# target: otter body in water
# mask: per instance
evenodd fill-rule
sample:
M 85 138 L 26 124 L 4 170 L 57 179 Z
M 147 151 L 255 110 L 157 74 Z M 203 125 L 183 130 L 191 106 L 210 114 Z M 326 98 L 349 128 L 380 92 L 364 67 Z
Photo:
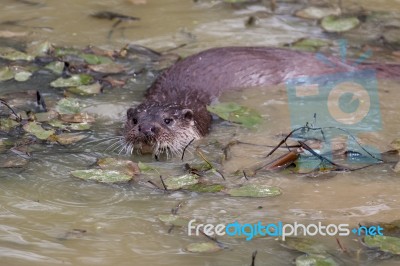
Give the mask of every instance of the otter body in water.
M 240 88 L 284 83 L 288 79 L 303 76 L 315 76 L 332 73 L 345 72 L 350 72 L 360 69 L 372 68 L 377 70 L 378 76 L 400 76 L 400 65 L 380 65 L 376 64 L 357 66 L 347 64 L 335 57 L 327 57 L 331 64 L 321 61 L 312 53 L 275 48 L 259 47 L 225 47 L 210 49 L 188 57 L 176 63 L 160 75 L 146 92 L 144 101 L 138 107 L 127 110 L 127 119 L 123 133 L 126 144 L 126 150 L 131 152 L 135 149 L 151 151 L 156 155 L 165 152 L 175 154 L 180 153 L 193 139 L 198 139 L 208 133 L 211 122 L 211 117 L 206 108 L 213 100 L 219 97 L 222 92 Z

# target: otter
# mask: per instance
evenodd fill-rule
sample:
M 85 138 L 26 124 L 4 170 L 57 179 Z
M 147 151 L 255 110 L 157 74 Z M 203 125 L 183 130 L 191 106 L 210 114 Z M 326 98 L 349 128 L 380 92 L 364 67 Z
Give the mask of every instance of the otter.
M 327 56 L 325 62 L 317 58 L 313 53 L 278 48 L 256 47 L 223 47 L 221 48 L 213 48 L 190 56 L 176 63 L 162 73 L 147 90 L 143 102 L 135 108 L 128 108 L 123 133 L 126 150 L 131 153 L 135 149 L 145 152 L 151 151 L 156 157 L 162 153 L 175 155 L 180 153 L 189 143 L 200 138 L 208 133 L 211 123 L 211 116 L 205 107 L 218 98 L 223 92 L 248 87 L 280 84 L 289 79 L 305 76 L 316 76 L 333 73 L 355 71 L 361 69 L 375 69 L 380 77 L 400 77 L 400 65 L 370 64 L 356 65 L 344 62 L 337 57 Z

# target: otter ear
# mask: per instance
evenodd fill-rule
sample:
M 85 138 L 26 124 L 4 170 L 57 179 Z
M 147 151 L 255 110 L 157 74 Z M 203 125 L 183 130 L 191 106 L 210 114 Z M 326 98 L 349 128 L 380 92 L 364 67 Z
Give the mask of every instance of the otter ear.
M 134 115 L 134 109 L 133 108 L 129 108 L 127 111 L 127 117 L 130 118 Z
M 190 120 L 194 119 L 193 118 L 193 111 L 190 109 L 184 109 L 183 108 L 182 113 L 185 119 Z

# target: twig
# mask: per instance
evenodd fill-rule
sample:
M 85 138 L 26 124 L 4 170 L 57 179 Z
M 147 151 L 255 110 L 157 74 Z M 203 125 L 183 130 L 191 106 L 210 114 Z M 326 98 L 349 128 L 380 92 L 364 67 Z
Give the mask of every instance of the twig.
M 192 144 L 195 139 L 193 138 L 184 148 L 182 152 L 181 160 L 183 161 L 185 152 L 188 147 Z
M 252 259 L 251 266 L 255 266 L 255 261 L 257 254 L 257 250 L 255 250 L 252 254 Z

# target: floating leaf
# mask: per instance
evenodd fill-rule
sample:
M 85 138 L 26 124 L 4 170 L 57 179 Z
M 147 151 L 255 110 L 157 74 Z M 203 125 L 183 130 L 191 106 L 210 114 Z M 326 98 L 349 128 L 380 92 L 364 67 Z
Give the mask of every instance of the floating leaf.
M 68 89 L 69 92 L 80 95 L 88 95 L 99 94 L 101 91 L 101 85 L 99 82 L 95 82 L 95 83 L 88 85 L 83 85 L 75 87 L 72 87 Z
M 155 168 L 149 165 L 139 161 L 138 164 L 138 166 L 141 171 L 142 172 L 146 172 L 155 170 Z
M 314 39 L 302 38 L 298 40 L 291 44 L 291 47 L 302 50 L 311 51 L 315 51 L 322 47 L 329 45 L 329 41 L 320 39 Z
M 44 56 L 48 55 L 52 47 L 52 45 L 50 42 L 46 41 L 39 41 L 41 42 L 36 42 L 29 45 L 27 49 L 27 52 L 31 55 L 35 57 L 40 56 Z
M 197 253 L 211 253 L 216 252 L 222 250 L 222 249 L 217 243 L 213 242 L 204 242 L 202 243 L 195 243 L 189 244 L 186 248 L 186 249 L 188 252 Z
M 35 115 L 36 121 L 41 122 L 47 122 L 52 120 L 58 117 L 59 114 L 55 111 L 53 110 L 51 110 L 47 112 L 37 113 Z
M 125 71 L 125 68 L 121 65 L 113 62 L 111 63 L 104 64 L 92 65 L 88 66 L 89 69 L 96 72 L 103 73 L 116 74 Z
M 293 237 L 286 237 L 285 242 L 281 242 L 287 247 L 304 253 L 316 255 L 327 255 L 327 247 L 315 240 L 309 238 Z
M 55 133 L 55 131 L 53 130 L 47 130 L 43 129 L 41 125 L 36 122 L 29 122 L 23 126 L 23 129 L 27 132 L 33 135 L 39 139 L 44 140 L 45 140 Z
M 112 158 L 101 158 L 103 159 L 98 159 L 97 164 L 104 170 L 115 170 L 121 172 L 122 172 L 128 175 L 133 176 L 140 174 L 140 171 L 138 166 L 135 162 L 128 160 L 123 160 Z
M 356 27 L 360 24 L 360 22 L 357 17 L 339 17 L 331 15 L 331 16 L 324 17 L 321 22 L 321 25 L 324 30 L 328 32 L 343 32 L 348 31 Z
M 13 61 L 21 60 L 30 61 L 34 59 L 34 57 L 23 52 L 22 52 L 10 47 L 0 47 L 0 58 L 1 58 Z
M 375 236 L 365 236 L 364 238 L 364 242 L 367 246 L 371 247 L 375 247 L 385 252 L 389 252 L 393 254 L 400 255 L 400 238 L 396 237 L 377 235 Z
M 296 258 L 296 266 L 334 266 L 338 265 L 333 258 L 329 256 L 317 255 L 311 255 L 305 254 Z
M 166 215 L 158 215 L 158 219 L 160 220 L 167 225 L 171 225 L 183 227 L 183 226 L 187 226 L 190 220 L 187 218 L 182 217 L 178 215 L 170 214 Z
M 63 133 L 61 134 L 55 135 L 51 137 L 50 136 L 50 140 L 57 142 L 62 145 L 69 145 L 77 142 L 87 137 L 88 136 L 80 134 L 72 133 Z
M 12 119 L 8 118 L 1 118 L 0 121 L 0 130 L 5 131 L 9 131 L 13 128 L 21 124 Z
M 75 177 L 85 180 L 97 181 L 103 183 L 117 183 L 130 181 L 132 178 L 132 176 L 122 173 L 118 171 L 110 170 L 94 169 L 91 169 L 87 170 L 76 170 L 71 172 L 71 174 Z
M 269 197 L 276 196 L 281 194 L 281 190 L 277 187 L 273 187 L 265 185 L 259 184 L 247 184 L 237 188 L 233 188 L 228 190 L 227 193 L 232 196 L 237 197 Z
M 261 123 L 262 119 L 260 115 L 255 111 L 246 107 L 241 106 L 235 103 L 229 102 L 231 103 L 221 103 L 210 106 L 206 106 L 208 111 L 217 115 L 221 118 L 228 121 L 238 123 L 243 125 L 246 127 L 253 127 L 256 125 Z
M 213 184 L 209 185 L 201 183 L 196 183 L 198 184 L 195 184 L 185 188 L 185 189 L 196 192 L 203 193 L 214 193 L 219 192 L 225 189 L 226 188 L 222 185 L 218 184 Z
M 79 103 L 77 99 L 71 98 L 63 98 L 58 102 L 56 106 L 56 110 L 61 114 L 75 114 L 79 113 L 81 109 Z
M 188 174 L 184 175 L 176 177 L 171 177 L 164 180 L 165 186 L 166 184 L 167 189 L 174 190 L 180 189 L 186 186 L 189 186 L 195 184 L 199 182 L 197 176 L 191 174 Z
M 14 72 L 8 67 L 4 67 L 0 68 L 0 81 L 4 81 L 9 80 L 14 78 Z
M 310 6 L 296 12 L 295 15 L 298 17 L 309 19 L 321 19 L 327 16 L 331 15 L 335 15 L 337 16 L 341 14 L 341 11 L 339 7 L 322 7 Z
M 23 82 L 28 80 L 32 75 L 32 73 L 27 71 L 20 71 L 16 73 L 15 72 L 14 78 L 16 81 Z
M 61 75 L 64 69 L 65 65 L 65 63 L 60 61 L 55 61 L 46 65 L 45 68 L 50 70 L 54 73 L 60 75 Z
M 93 77 L 87 74 L 75 74 L 68 78 L 61 78 L 61 77 L 56 80 L 51 82 L 50 85 L 53 87 L 59 88 L 68 87 L 74 87 L 84 85 L 88 85 L 92 83 L 93 83 L 94 80 Z
M 91 65 L 102 64 L 106 64 L 111 63 L 113 62 L 111 58 L 104 56 L 97 55 L 93 54 L 87 54 L 83 53 L 78 55 L 84 59 L 87 63 Z

